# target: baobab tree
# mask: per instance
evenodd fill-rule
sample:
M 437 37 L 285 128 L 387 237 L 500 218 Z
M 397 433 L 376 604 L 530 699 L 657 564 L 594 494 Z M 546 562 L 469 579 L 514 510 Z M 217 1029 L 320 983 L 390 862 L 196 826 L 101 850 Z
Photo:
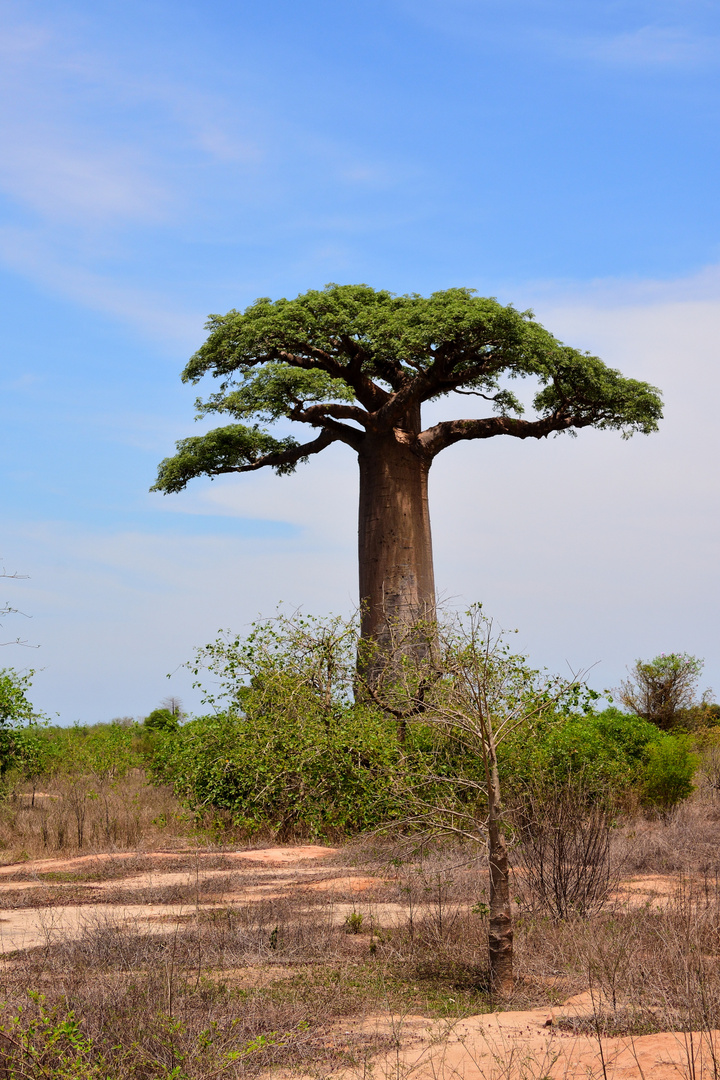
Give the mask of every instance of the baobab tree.
M 162 461 L 154 491 L 179 492 L 194 476 L 252 472 L 266 467 L 285 475 L 335 442 L 343 443 L 356 453 L 360 471 L 359 522 L 359 592 L 362 638 L 383 647 L 390 626 L 434 617 L 435 593 L 428 494 L 428 471 L 439 453 L 458 442 L 504 436 L 533 440 L 586 427 L 619 430 L 624 436 L 655 431 L 662 414 L 659 391 L 646 383 L 624 377 L 595 357 L 562 344 L 527 313 L 475 295 L 472 289 L 454 288 L 423 297 L 415 294 L 399 296 L 362 285 L 331 285 L 288 300 L 259 299 L 244 311 L 209 316 L 207 340 L 187 364 L 181 378 L 195 384 L 208 373 L 219 380 L 219 390 L 197 404 L 199 415 L 222 413 L 238 421 L 177 443 L 177 454 Z M 488 402 L 489 415 L 479 419 L 451 419 L 422 428 L 422 404 L 452 394 L 469 394 Z M 507 382 L 532 376 L 538 384 L 530 420 Z M 307 441 L 272 434 L 266 426 L 289 421 L 309 426 L 316 435 Z

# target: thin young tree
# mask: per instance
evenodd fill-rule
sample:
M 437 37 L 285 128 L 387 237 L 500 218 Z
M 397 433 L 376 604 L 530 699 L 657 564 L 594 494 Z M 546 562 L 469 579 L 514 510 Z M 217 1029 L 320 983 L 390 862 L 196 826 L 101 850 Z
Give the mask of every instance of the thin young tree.
M 531 739 L 536 723 L 563 700 L 575 701 L 582 689 L 579 679 L 549 678 L 529 666 L 525 657 L 512 652 L 506 635 L 475 605 L 463 617 L 436 623 L 437 646 L 426 659 L 403 650 L 402 639 L 408 629 L 399 623 L 389 628 L 394 653 L 402 655 L 402 663 L 391 662 L 392 678 L 368 690 L 378 706 L 405 723 L 416 721 L 436 727 L 461 750 L 460 759 L 471 766 L 454 773 L 430 768 L 424 777 L 415 777 L 407 792 L 408 824 L 427 833 L 448 832 L 486 848 L 489 868 L 489 911 L 488 944 L 491 985 L 495 993 L 506 996 L 513 990 L 513 927 L 510 891 L 510 869 L 506 836 L 508 829 L 498 748 L 521 729 Z M 428 635 L 427 627 L 420 627 L 418 633 Z
M 399 296 L 363 285 L 332 285 L 286 300 L 259 299 L 244 311 L 209 316 L 209 336 L 182 373 L 183 381 L 196 383 L 208 374 L 219 380 L 218 391 L 197 402 L 198 415 L 224 414 L 234 421 L 202 435 L 179 440 L 176 453 L 162 461 L 154 491 L 180 492 L 193 477 L 271 469 L 282 476 L 334 443 L 342 443 L 356 454 L 360 473 L 359 520 L 359 592 L 363 639 L 386 642 L 389 625 L 398 620 L 410 624 L 434 614 L 435 595 L 427 479 L 436 456 L 457 442 L 506 436 L 524 440 L 590 427 L 620 431 L 624 436 L 655 431 L 662 414 L 659 391 L 646 383 L 623 377 L 596 357 L 564 345 L 525 312 L 476 295 L 471 289 L 453 288 L 424 297 L 415 294 Z M 488 404 L 488 415 L 479 419 L 449 419 L 423 428 L 422 409 L 426 403 L 450 395 L 470 395 Z M 528 376 L 538 384 L 530 420 L 508 382 Z M 282 430 L 287 420 L 311 428 L 315 436 L 303 442 Z M 279 423 L 276 435 L 267 428 Z

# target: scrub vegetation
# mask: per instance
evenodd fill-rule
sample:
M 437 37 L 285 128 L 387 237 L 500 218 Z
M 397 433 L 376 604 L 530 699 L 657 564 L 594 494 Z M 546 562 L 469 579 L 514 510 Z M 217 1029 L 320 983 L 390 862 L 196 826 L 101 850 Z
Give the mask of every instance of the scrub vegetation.
M 356 1024 L 369 1015 L 459 1018 L 492 1009 L 552 1005 L 591 986 L 599 995 L 592 1021 L 599 1036 L 673 1029 L 711 1031 L 720 997 L 716 942 L 720 929 L 718 834 L 720 827 L 720 709 L 696 694 L 701 662 L 679 653 L 635 665 L 629 678 L 675 679 L 683 663 L 694 680 L 671 711 L 632 710 L 623 709 L 587 690 L 581 679 L 558 679 L 535 669 L 476 607 L 465 616 L 411 629 L 429 647 L 409 651 L 401 623 L 383 645 L 388 676 L 364 680 L 358 654 L 365 646 L 355 622 L 284 615 L 256 624 L 245 638 L 223 635 L 199 650 L 191 666 L 204 692 L 204 715 L 188 718 L 172 698 L 142 717 L 63 729 L 52 725 L 31 707 L 31 674 L 0 673 L 0 842 L 8 876 L 1 900 L 6 911 L 95 904 L 81 932 L 67 939 L 48 930 L 45 944 L 15 951 L 4 966 L 0 1028 L 0 1077 L 191 1079 L 251 1076 L 280 1065 L 309 1072 L 363 1069 L 399 1037 L 397 1029 Z M 337 854 L 263 900 L 264 876 L 247 875 L 228 893 L 231 849 L 310 842 L 338 845 Z M 165 934 L 112 925 L 97 906 L 99 896 L 107 904 L 186 905 Z M 626 903 L 620 882 L 645 875 L 665 881 L 663 903 Z M 189 869 L 184 883 L 138 882 L 160 850 L 174 867 Z M 90 854 L 112 852 L 114 862 L 58 869 L 27 861 Z M 368 879 L 371 902 L 347 882 Z

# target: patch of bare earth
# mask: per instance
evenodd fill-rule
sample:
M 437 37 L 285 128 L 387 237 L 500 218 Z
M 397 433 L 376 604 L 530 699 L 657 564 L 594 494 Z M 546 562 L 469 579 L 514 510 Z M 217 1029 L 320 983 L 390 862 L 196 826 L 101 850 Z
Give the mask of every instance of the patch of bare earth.
M 54 1007 L 72 1009 L 98 1040 L 107 1032 L 108 1046 L 155 1046 L 153 1068 L 114 1073 L 118 1078 L 166 1075 L 180 1061 L 191 1080 L 214 1076 L 285 1075 L 390 1078 L 493 1080 L 708 1080 L 720 1076 L 720 1046 L 715 1024 L 720 1005 L 720 891 L 705 872 L 634 872 L 621 883 L 607 908 L 592 918 L 554 922 L 540 913 L 517 913 L 518 988 L 512 1001 L 493 1001 L 486 979 L 486 868 L 452 848 L 403 862 L 384 853 L 304 845 L 237 851 L 185 850 L 87 855 L 69 859 L 42 859 L 0 867 L 0 966 L 6 1010 L 29 1010 L 27 988 L 45 994 Z M 207 1031 L 217 1031 L 217 1045 L 209 1046 Z
M 576 1080 L 675 1080 L 686 1077 L 696 1080 L 715 1080 L 720 1049 L 720 1032 L 658 1033 L 617 1037 L 599 1036 L 593 1033 L 575 1034 L 570 1030 L 581 1017 L 592 1021 L 595 1005 L 580 994 L 560 1008 L 497 1012 L 456 1021 L 437 1021 L 429 1023 L 426 1017 L 408 1016 L 401 1018 L 369 1017 L 357 1024 L 345 1025 L 346 1034 L 384 1035 L 393 1045 L 372 1059 L 372 1076 L 385 1080 L 411 1077 L 415 1080 Z M 356 1068 L 338 1071 L 338 1080 L 351 1080 L 359 1074 Z

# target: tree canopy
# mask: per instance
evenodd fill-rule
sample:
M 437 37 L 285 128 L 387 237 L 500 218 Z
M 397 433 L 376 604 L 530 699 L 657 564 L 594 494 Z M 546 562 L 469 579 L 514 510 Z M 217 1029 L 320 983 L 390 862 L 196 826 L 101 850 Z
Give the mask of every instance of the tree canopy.
M 621 683 L 618 695 L 622 704 L 633 712 L 663 729 L 670 729 L 675 721 L 695 705 L 697 687 L 704 664 L 703 660 L 686 653 L 661 654 L 650 661 L 637 660 L 630 672 L 630 677 Z M 710 706 L 707 694 L 702 700 L 703 704 Z
M 163 460 L 153 491 L 180 492 L 192 477 L 270 468 L 280 474 L 292 473 L 298 464 L 339 440 L 360 453 L 365 440 L 379 431 L 407 429 L 407 417 L 424 403 L 454 392 L 487 400 L 489 416 L 478 419 L 454 419 L 407 431 L 412 450 L 428 465 L 439 452 L 458 441 L 505 435 L 526 439 L 587 427 L 618 430 L 624 436 L 655 431 L 662 415 L 660 391 L 646 383 L 625 377 L 594 356 L 562 344 L 527 312 L 474 294 L 472 289 L 454 288 L 429 295 L 397 295 L 365 285 L 328 285 L 324 290 L 311 290 L 292 300 L 260 298 L 243 311 L 209 316 L 209 337 L 188 363 L 181 378 L 194 384 L 208 374 L 220 380 L 217 392 L 197 401 L 198 417 L 217 412 L 235 421 L 204 434 L 179 440 L 176 454 Z M 534 417 L 526 420 L 522 404 L 506 382 L 532 376 L 540 384 L 533 401 Z M 307 424 L 318 433 L 306 442 L 268 429 L 286 420 Z

